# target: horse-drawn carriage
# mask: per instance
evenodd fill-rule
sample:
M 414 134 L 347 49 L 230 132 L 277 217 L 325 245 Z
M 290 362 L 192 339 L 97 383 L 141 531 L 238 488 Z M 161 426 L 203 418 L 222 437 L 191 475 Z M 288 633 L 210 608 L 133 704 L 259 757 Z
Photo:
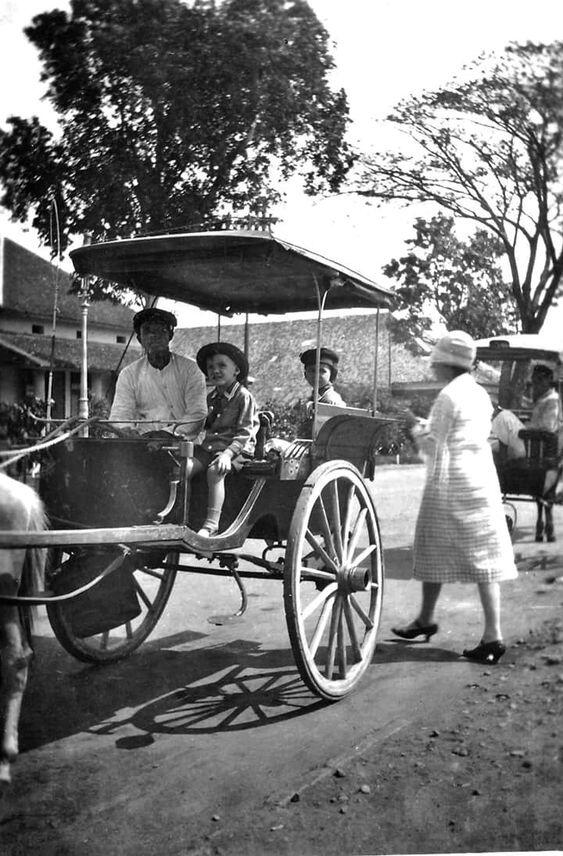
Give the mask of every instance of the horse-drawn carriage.
M 495 459 L 509 527 L 512 531 L 516 523 L 515 502 L 530 501 L 537 503 L 538 512 L 535 535 L 536 541 L 554 541 L 553 504 L 559 500 L 556 494 L 561 468 L 561 424 L 558 431 L 550 431 L 525 425 L 531 417 L 533 403 L 530 391 L 530 378 L 535 364 L 544 364 L 553 370 L 554 384 L 561 398 L 563 383 L 563 341 L 540 334 L 512 334 L 477 341 L 477 359 L 495 369 L 499 375 L 493 391 L 498 397 L 498 407 L 508 409 L 517 415 L 524 425 L 519 434 L 524 450 L 523 457 L 511 458 L 506 447 L 502 443 Z
M 0 548 L 48 548 L 47 590 L 20 597 L 2 597 L 2 602 L 23 606 L 44 602 L 55 637 L 74 657 L 94 663 L 118 660 L 135 650 L 151 632 L 165 608 L 178 572 L 232 576 L 239 586 L 245 607 L 244 578 L 269 579 L 281 582 L 290 643 L 300 675 L 311 690 L 328 701 L 342 698 L 354 688 L 372 661 L 381 610 L 384 578 L 383 553 L 376 511 L 369 483 L 381 432 L 391 420 L 356 408 L 334 408 L 319 403 L 318 382 L 314 390 L 311 438 L 297 438 L 277 456 L 258 455 L 229 477 L 219 534 L 207 539 L 198 534 L 205 501 L 205 481 L 190 478 L 193 445 L 179 434 L 166 442 L 119 436 L 119 427 L 103 421 L 104 431 L 117 436 L 83 436 L 92 424 L 58 427 L 50 437 L 41 468 L 40 493 L 47 511 L 50 529 L 41 532 L 13 531 L 0 533 Z M 80 276 L 98 276 L 148 295 L 183 301 L 222 314 L 316 310 L 319 358 L 324 308 L 370 308 L 388 305 L 389 293 L 369 280 L 333 262 L 259 232 L 223 231 L 131 239 L 81 247 L 70 254 Z

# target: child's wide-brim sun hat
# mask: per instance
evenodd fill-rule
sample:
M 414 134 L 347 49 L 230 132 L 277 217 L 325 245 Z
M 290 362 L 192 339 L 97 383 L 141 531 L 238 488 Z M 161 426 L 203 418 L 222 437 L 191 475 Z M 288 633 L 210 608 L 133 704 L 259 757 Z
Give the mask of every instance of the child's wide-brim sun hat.
M 243 382 L 248 378 L 249 368 L 248 362 L 243 352 L 235 346 L 226 342 L 214 342 L 205 345 L 199 350 L 196 356 L 196 361 L 201 371 L 207 376 L 207 360 L 214 355 L 223 354 L 229 357 L 235 364 L 239 370 L 238 382 Z

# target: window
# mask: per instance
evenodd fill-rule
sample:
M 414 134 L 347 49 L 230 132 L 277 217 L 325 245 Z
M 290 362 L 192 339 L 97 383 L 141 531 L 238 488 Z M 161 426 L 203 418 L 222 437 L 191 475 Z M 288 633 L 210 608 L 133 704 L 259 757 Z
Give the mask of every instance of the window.
M 126 342 L 126 337 L 123 335 L 117 335 L 116 338 L 116 342 L 120 344 L 125 344 Z
M 35 334 L 44 334 L 44 325 L 38 324 L 32 324 L 32 333 Z
M 76 330 L 76 339 L 82 339 L 82 331 L 80 330 Z

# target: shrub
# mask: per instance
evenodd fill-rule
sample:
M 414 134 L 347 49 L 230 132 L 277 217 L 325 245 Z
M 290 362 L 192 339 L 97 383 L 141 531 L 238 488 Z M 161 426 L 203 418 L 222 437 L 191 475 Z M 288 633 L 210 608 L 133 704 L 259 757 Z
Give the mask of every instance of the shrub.
M 271 435 L 281 439 L 291 441 L 300 436 L 307 436 L 304 432 L 305 426 L 309 421 L 307 413 L 307 402 L 300 400 L 292 404 L 285 403 L 273 400 L 267 400 L 262 409 L 271 411 L 274 415 L 274 417 Z
M 46 402 L 31 396 L 27 396 L 22 401 L 9 404 L 0 401 L 0 436 L 11 445 L 23 444 L 29 440 L 38 438 L 41 434 L 44 424 L 42 420 L 46 414 Z

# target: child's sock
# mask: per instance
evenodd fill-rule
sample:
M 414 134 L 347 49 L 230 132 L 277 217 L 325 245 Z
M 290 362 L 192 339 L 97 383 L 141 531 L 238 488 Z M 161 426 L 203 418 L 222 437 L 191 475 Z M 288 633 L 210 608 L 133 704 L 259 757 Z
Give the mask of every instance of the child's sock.
M 213 534 L 218 531 L 221 511 L 221 509 L 212 508 L 208 508 L 206 518 L 198 534 L 202 534 L 202 530 L 204 530 L 209 534 Z

